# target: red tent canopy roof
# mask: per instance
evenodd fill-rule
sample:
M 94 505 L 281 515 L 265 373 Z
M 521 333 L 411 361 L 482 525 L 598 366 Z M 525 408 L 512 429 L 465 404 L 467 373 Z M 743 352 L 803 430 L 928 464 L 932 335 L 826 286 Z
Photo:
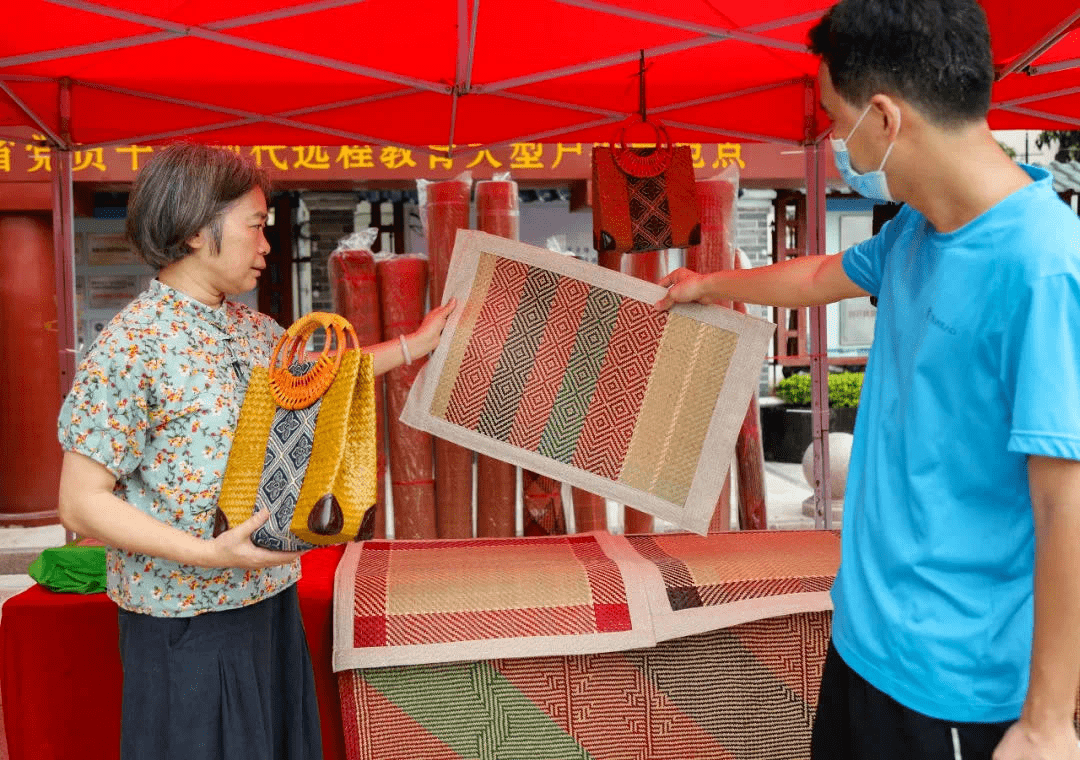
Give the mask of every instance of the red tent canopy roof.
M 224 144 L 383 143 L 421 147 L 535 141 L 610 141 L 616 124 L 638 110 L 638 51 L 646 50 L 648 111 L 667 125 L 673 140 L 692 142 L 764 140 L 798 143 L 820 138 L 825 122 L 818 113 L 807 119 L 807 105 L 817 103 L 813 84 L 818 62 L 804 50 L 806 33 L 832 0 L 772 0 L 681 3 L 632 0 L 290 0 L 273 2 L 250 0 L 22 0 L 6 10 L 0 33 L 0 138 L 25 136 L 31 128 L 60 143 L 89 145 L 165 141 L 183 134 Z M 1042 0 L 1036 12 L 1009 0 L 985 0 L 1001 80 L 995 88 L 991 125 L 997 128 L 1080 128 L 1080 13 L 1074 0 Z M 70 80 L 70 127 L 61 118 L 61 80 Z

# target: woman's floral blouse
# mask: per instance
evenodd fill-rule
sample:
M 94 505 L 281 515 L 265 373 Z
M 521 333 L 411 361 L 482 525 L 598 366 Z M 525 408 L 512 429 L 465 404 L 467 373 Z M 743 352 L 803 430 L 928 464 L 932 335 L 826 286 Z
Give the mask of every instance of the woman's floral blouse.
M 266 365 L 282 329 L 268 317 L 231 301 L 221 308 L 209 307 L 155 280 L 150 288 L 119 313 L 99 336 L 79 368 L 59 418 L 59 439 L 64 450 L 81 453 L 104 465 L 116 478 L 115 495 L 162 521 L 200 537 L 212 538 L 219 493 L 251 366 Z M 263 570 L 201 568 L 112 548 L 108 550 L 108 595 L 124 609 L 161 617 L 188 616 L 255 603 L 292 585 L 299 577 L 299 561 Z

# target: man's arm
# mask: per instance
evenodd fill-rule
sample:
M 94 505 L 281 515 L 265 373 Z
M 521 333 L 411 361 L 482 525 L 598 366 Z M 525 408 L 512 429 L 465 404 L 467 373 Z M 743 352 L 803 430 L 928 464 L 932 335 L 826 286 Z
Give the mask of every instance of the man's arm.
M 1036 556 L 1034 597 L 1035 617 L 1029 688 L 1020 720 L 1006 734 L 994 755 L 994 759 L 1009 760 L 1024 758 L 1080 758 L 1073 718 L 1080 679 L 1080 564 L 1077 553 L 1080 542 L 1080 461 L 1032 456 L 1027 460 L 1036 534 Z
M 826 256 L 803 256 L 766 267 L 718 272 L 702 276 L 685 269 L 676 270 L 658 283 L 669 288 L 669 293 L 655 306 L 661 310 L 669 309 L 673 304 L 695 301 L 706 303 L 717 303 L 725 300 L 772 306 L 791 307 L 819 305 L 868 294 L 848 277 L 842 266 L 842 254 Z

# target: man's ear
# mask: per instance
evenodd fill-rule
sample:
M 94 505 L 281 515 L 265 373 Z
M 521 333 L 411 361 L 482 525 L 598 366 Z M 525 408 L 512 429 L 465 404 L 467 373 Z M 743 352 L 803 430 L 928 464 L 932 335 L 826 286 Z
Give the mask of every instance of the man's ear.
M 885 139 L 890 142 L 896 139 L 901 123 L 901 115 L 899 102 L 888 95 L 880 93 L 873 96 L 870 101 L 873 108 L 880 116 L 879 127 L 883 130 Z

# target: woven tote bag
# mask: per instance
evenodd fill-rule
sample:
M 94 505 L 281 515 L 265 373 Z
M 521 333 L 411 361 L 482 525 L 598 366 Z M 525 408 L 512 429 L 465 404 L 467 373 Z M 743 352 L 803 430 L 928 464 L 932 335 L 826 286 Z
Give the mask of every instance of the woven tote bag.
M 593 150 L 593 221 L 594 247 L 599 252 L 635 252 L 686 247 L 700 243 L 701 233 L 692 154 L 689 146 L 672 146 L 665 130 L 658 123 L 644 122 L 656 132 L 655 148 L 641 149 L 626 144 L 625 127 L 617 142 L 610 147 L 597 146 Z
M 352 325 L 340 315 L 315 312 L 295 322 L 276 344 L 269 368 L 253 368 L 227 465 L 219 503 L 217 532 L 239 524 L 263 507 L 270 510 L 270 519 L 251 536 L 254 543 L 264 548 L 291 551 L 370 538 L 374 525 L 376 494 L 376 458 L 374 384 L 372 356 L 360 350 Z M 322 353 L 312 361 L 305 354 L 307 342 L 320 327 L 325 332 Z

